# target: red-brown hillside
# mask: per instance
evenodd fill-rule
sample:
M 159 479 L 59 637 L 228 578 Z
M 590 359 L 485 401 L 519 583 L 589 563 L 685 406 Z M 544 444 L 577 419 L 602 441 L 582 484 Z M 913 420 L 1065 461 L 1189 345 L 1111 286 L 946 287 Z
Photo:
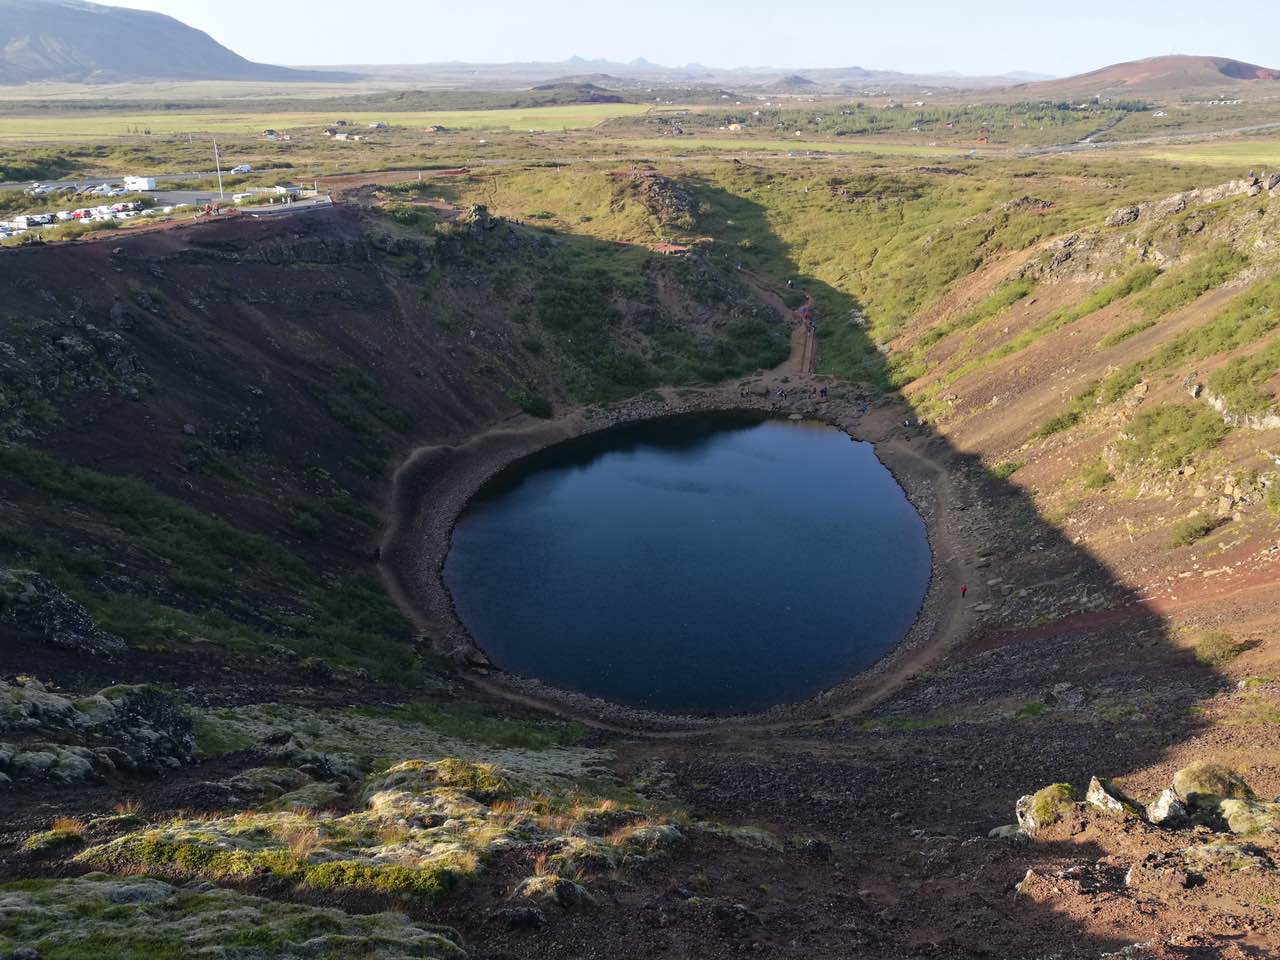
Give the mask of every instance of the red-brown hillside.
M 1257 81 L 1280 81 L 1280 71 L 1228 58 L 1204 56 L 1169 55 L 1110 65 L 1097 70 L 1067 78 L 1023 84 L 1015 89 L 1037 97 L 1045 98 L 1108 95 L 1168 97 L 1187 94 L 1238 93 L 1255 87 Z M 1280 83 L 1265 83 L 1265 89 L 1280 95 Z

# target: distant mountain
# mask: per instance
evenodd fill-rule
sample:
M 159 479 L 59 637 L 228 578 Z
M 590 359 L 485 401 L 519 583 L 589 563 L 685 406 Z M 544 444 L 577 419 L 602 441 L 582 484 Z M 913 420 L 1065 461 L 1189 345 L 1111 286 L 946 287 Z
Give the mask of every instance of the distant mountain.
M 1014 78 L 1007 76 L 972 77 L 953 74 L 913 74 L 856 67 L 799 68 L 753 67 L 719 68 L 695 63 L 670 68 L 641 59 L 630 63 L 575 57 L 557 63 L 537 62 L 491 63 L 484 64 L 442 63 L 391 65 L 365 65 L 345 67 L 366 76 L 402 83 L 507 90 L 562 80 L 567 76 L 576 78 L 589 77 L 602 86 L 621 91 L 667 87 L 684 88 L 705 87 L 735 90 L 744 95 L 791 94 L 845 94 L 910 93 L 933 89 L 973 89 L 1007 87 Z
M 72 0 L 0 0 L 0 84 L 11 85 L 40 81 L 101 83 L 143 80 L 339 81 L 356 79 L 355 75 L 318 71 L 305 71 L 254 63 L 234 53 L 205 34 L 166 15 Z
M 819 85 L 814 81 L 800 74 L 789 74 L 765 86 L 763 90 L 782 93 L 804 93 L 811 92 L 817 89 Z
M 1205 56 L 1169 55 L 1111 65 L 1091 72 L 1060 79 L 1025 84 L 1012 88 L 1033 98 L 1068 98 L 1100 96 L 1166 98 L 1189 96 L 1209 96 L 1243 94 L 1253 90 L 1263 90 L 1270 96 L 1280 94 L 1280 71 L 1228 58 Z

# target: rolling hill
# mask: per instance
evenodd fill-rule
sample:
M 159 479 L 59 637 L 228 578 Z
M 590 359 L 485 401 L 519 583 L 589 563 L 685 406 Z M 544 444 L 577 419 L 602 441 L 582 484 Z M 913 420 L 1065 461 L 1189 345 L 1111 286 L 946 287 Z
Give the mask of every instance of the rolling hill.
M 0 0 L 0 86 L 42 81 L 107 83 L 146 79 L 169 80 L 330 81 L 353 79 L 347 74 L 297 70 L 251 62 L 213 40 L 210 36 L 165 15 L 71 0 Z
M 1110 65 L 1094 71 L 1066 78 L 1023 84 L 1012 89 L 1037 98 L 1066 98 L 1102 96 L 1131 96 L 1164 97 L 1240 94 L 1252 91 L 1263 92 L 1267 95 L 1280 95 L 1280 71 L 1228 58 L 1206 56 L 1170 55 Z

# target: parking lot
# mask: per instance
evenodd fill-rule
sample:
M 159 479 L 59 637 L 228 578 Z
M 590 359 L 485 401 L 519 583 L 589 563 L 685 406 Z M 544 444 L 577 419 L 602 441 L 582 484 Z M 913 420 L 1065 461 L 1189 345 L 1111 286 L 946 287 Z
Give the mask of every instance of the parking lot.
M 234 204 L 232 191 L 204 190 L 124 190 L 123 178 L 108 178 L 2 185 L 5 190 L 21 189 L 32 195 L 34 211 L 0 223 L 0 240 L 13 238 L 74 222 L 120 221 L 169 215 L 185 210 L 198 211 L 210 205 L 228 207 Z M 259 189 L 255 192 L 280 196 L 279 203 L 249 207 L 254 216 L 273 215 L 310 209 L 329 202 L 327 197 L 302 198 L 298 187 Z M 143 197 L 151 203 L 144 207 L 135 200 L 123 201 L 124 196 L 132 198 Z

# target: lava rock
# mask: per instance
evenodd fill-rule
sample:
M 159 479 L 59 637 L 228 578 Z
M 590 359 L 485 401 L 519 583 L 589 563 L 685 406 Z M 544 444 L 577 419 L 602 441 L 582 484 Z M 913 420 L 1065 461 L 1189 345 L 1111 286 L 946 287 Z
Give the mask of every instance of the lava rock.
M 122 639 L 101 629 L 84 606 L 63 592 L 50 581 L 33 570 L 0 569 L 0 622 L 16 629 L 18 634 L 58 648 L 109 659 L 123 654 L 127 648 Z

